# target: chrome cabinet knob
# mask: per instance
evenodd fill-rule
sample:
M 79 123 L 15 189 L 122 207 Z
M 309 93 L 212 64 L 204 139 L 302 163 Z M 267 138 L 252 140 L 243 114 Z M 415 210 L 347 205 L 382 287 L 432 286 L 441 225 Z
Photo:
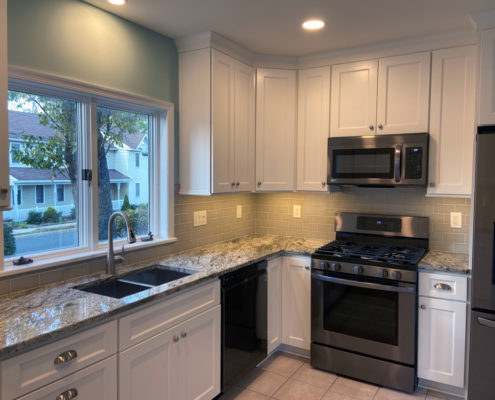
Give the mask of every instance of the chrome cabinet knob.
M 452 287 L 450 285 L 442 283 L 436 283 L 434 286 L 435 289 L 443 290 L 447 291 L 451 291 L 452 289 Z
M 240 182 L 236 182 L 235 186 L 236 184 L 236 188 L 238 188 L 240 186 Z
M 326 186 L 326 182 L 321 182 L 323 188 L 324 187 Z
M 0 194 L 7 194 L 9 190 L 8 189 L 8 188 L 3 187 L 1 188 L 0 189 Z
M 231 185 L 232 188 L 236 187 L 235 186 L 235 182 L 232 182 Z
M 262 182 L 260 181 L 259 182 L 258 180 L 257 185 L 259 188 L 262 184 Z
M 178 335 L 174 335 L 173 340 L 174 342 L 178 342 L 179 340 L 179 336 Z
M 58 355 L 54 360 L 54 365 L 58 365 L 67 363 L 76 358 L 77 358 L 77 354 L 76 350 L 69 350 Z
M 422 304 L 421 303 L 420 308 L 424 310 L 425 308 L 426 310 L 426 305 Z
M 370 131 L 374 131 L 374 125 L 370 125 L 369 127 Z
M 379 124 L 378 127 L 380 130 L 383 130 L 384 126 L 381 124 Z
M 435 187 L 435 183 L 434 182 L 430 182 L 429 185 L 431 187 Z
M 187 332 L 186 331 L 182 331 L 181 333 L 181 337 L 184 338 L 187 336 Z
M 70 400 L 76 398 L 78 395 L 78 393 L 77 389 L 73 388 L 74 389 L 70 389 L 64 392 L 59 394 L 56 398 L 56 400 Z

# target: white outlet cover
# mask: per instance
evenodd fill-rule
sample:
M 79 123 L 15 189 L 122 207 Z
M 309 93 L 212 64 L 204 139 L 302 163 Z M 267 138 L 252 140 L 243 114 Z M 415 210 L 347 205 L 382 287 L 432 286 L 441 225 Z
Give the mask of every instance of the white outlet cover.
M 450 227 L 453 228 L 462 228 L 462 213 L 460 212 L 451 212 L 450 215 Z
M 242 205 L 237 205 L 236 210 L 236 218 L 242 218 Z
M 299 205 L 293 205 L 293 217 L 296 218 L 301 218 L 301 206 Z
M 206 225 L 207 223 L 207 217 L 206 210 L 201 210 L 203 211 L 195 211 L 193 214 L 193 225 L 194 227 Z

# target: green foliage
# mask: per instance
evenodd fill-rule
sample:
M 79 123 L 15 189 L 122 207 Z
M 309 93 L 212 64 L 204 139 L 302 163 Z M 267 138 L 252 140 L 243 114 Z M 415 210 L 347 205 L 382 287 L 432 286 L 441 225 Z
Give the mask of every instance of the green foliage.
M 13 229 L 11 225 L 11 224 L 4 223 L 3 225 L 4 241 L 4 256 L 10 256 L 15 254 L 16 250 L 16 245 L 15 238 L 13 233 Z
M 11 224 L 13 229 L 25 229 L 29 227 L 25 221 L 17 221 L 19 222 L 13 221 Z
M 125 212 L 131 209 L 131 207 L 127 193 L 124 198 L 124 199 L 123 203 L 121 207 L 121 211 Z
M 38 225 L 42 223 L 43 215 L 41 212 L 31 211 L 29 211 L 27 220 L 26 221 L 27 224 L 34 225 Z
M 147 204 L 141 204 L 138 206 L 134 205 L 135 209 L 130 208 L 124 212 L 129 218 L 132 227 L 136 235 L 143 235 L 148 233 L 149 229 L 149 224 L 148 226 L 149 218 L 148 208 Z M 126 237 L 126 230 L 125 223 L 123 218 L 118 217 L 115 221 L 115 237 Z
M 43 222 L 46 223 L 56 223 L 60 221 L 60 219 L 61 213 L 59 213 L 52 207 L 48 207 L 43 214 Z
M 71 210 L 69 218 L 71 220 L 75 220 L 76 218 L 76 210 L 74 206 L 72 209 L 71 207 Z

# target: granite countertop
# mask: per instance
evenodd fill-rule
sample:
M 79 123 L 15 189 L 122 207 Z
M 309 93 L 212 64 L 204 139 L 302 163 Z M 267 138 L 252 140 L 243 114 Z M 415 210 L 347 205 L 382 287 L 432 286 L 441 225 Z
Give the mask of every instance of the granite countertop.
M 253 235 L 237 239 L 205 246 L 165 257 L 159 261 L 139 266 L 139 268 L 157 264 L 197 271 L 198 272 L 176 281 L 149 289 L 120 299 L 116 299 L 73 289 L 74 286 L 88 284 L 92 282 L 112 278 L 106 275 L 44 286 L 23 295 L 10 295 L 0 297 L 0 359 L 7 358 L 19 352 L 90 326 L 96 323 L 117 315 L 132 308 L 172 294 L 196 284 L 213 278 L 255 262 L 272 258 L 285 254 L 298 255 L 308 255 L 327 242 L 320 240 L 311 240 L 289 237 L 265 235 Z M 138 267 L 118 268 L 118 274 L 124 274 Z
M 469 274 L 471 271 L 469 267 L 469 258 L 468 254 L 454 253 L 435 251 L 429 251 L 423 258 L 418 265 L 418 269 L 420 270 L 436 272 L 446 272 L 462 274 Z

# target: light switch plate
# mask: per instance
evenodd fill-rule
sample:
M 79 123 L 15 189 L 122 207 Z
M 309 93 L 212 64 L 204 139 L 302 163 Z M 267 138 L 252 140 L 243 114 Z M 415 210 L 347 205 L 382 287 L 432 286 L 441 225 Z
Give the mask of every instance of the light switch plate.
M 301 218 L 301 206 L 299 205 L 293 205 L 293 217 L 296 218 Z
M 460 212 L 451 212 L 450 215 L 450 227 L 453 228 L 462 228 L 462 213 Z
M 236 212 L 236 218 L 242 218 L 242 205 L 237 205 Z
M 193 224 L 194 227 L 206 225 L 207 223 L 207 217 L 206 210 L 202 210 L 204 211 L 195 211 L 193 215 L 194 215 L 194 219 Z

